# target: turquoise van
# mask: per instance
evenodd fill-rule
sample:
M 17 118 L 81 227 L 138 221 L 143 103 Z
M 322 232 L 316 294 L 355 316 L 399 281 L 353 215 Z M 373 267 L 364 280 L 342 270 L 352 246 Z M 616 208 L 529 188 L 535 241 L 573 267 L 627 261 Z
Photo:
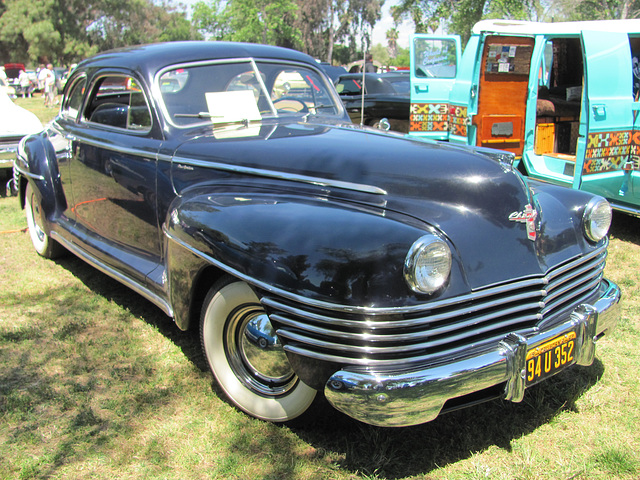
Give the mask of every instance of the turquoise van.
M 462 144 L 501 149 L 514 153 L 518 167 L 533 178 L 598 194 L 608 199 L 616 209 L 640 216 L 640 102 L 640 20 L 547 23 L 494 20 L 486 20 L 477 23 L 462 54 L 459 36 L 414 34 L 411 44 L 411 88 L 410 135 Z

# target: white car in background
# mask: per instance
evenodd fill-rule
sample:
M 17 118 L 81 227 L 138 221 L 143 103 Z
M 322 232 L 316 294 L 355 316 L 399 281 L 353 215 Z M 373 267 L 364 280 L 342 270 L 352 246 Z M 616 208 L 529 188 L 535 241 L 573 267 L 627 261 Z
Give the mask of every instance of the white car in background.
M 9 97 L 15 98 L 16 95 L 14 87 L 8 84 L 7 80 L 1 77 L 0 78 L 0 92 L 7 95 Z
M 7 190 L 13 193 L 13 188 L 8 184 L 13 178 L 13 162 L 16 157 L 16 153 L 19 141 L 26 135 L 39 132 L 43 129 L 43 125 L 36 115 L 29 111 L 15 104 L 4 89 L 0 89 L 0 127 L 0 196 L 4 196 Z

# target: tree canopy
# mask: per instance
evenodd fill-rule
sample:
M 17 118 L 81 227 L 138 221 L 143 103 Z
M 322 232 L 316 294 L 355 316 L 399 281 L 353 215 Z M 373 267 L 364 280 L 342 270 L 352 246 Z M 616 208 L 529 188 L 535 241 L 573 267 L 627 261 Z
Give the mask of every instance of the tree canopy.
M 466 41 L 474 24 L 485 18 L 540 21 L 568 21 L 636 18 L 640 17 L 640 0 L 401 0 L 399 4 L 390 10 L 397 24 L 402 18 L 412 19 L 417 33 L 429 33 L 441 28 L 449 33 L 458 34 Z
M 384 0 L 204 0 L 194 5 L 192 18 L 195 26 L 204 37 L 221 40 L 257 42 L 298 49 L 315 57 L 331 62 L 335 43 L 343 43 L 352 53 L 369 46 L 371 30 L 381 16 L 381 10 Z
M 640 18 L 640 0 L 400 0 L 390 9 L 397 25 L 386 32 L 387 44 L 373 50 L 371 40 L 372 29 L 380 19 L 384 0 L 202 0 L 194 4 L 189 19 L 183 5 L 170 0 L 3 0 L 0 4 L 0 62 L 9 62 L 69 64 L 105 50 L 122 46 L 161 41 L 185 40 L 201 38 L 262 43 L 295 48 L 321 60 L 345 63 L 361 58 L 363 49 L 372 50 L 381 63 L 403 63 L 406 52 L 397 45 L 399 21 L 407 18 L 413 21 L 416 32 L 430 32 L 438 30 L 460 34 L 466 41 L 475 22 L 485 18 L 498 18 L 546 21 Z
M 3 56 L 0 60 L 37 63 L 50 62 L 58 64 L 70 64 L 100 51 L 122 46 L 166 40 L 181 40 L 199 38 L 197 31 L 187 19 L 185 13 L 169 2 L 160 3 L 148 0 L 5 0 L 0 5 L 0 51 Z

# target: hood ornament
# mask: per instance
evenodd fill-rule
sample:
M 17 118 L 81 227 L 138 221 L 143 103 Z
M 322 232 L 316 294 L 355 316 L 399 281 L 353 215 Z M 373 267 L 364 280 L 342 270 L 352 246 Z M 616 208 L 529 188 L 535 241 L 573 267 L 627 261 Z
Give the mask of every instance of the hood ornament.
M 537 211 L 533 208 L 531 204 L 527 204 L 524 211 L 514 212 L 509 215 L 509 221 L 517 222 L 526 224 L 527 232 L 527 236 L 531 241 L 535 241 L 537 236 L 536 229 L 536 225 Z

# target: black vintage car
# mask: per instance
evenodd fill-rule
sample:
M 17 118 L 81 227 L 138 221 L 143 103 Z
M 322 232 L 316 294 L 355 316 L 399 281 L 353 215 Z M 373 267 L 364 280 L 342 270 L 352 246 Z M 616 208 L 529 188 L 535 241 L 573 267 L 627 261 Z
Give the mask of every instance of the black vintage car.
M 352 122 L 369 126 L 386 129 L 383 123 L 388 122 L 387 128 L 402 133 L 408 133 L 409 129 L 410 101 L 410 76 L 408 71 L 401 72 L 375 73 L 361 73 L 341 75 L 335 83 L 337 89 Z
M 398 427 L 430 421 L 444 411 L 496 397 L 521 402 L 526 388 L 573 364 L 587 365 L 593 362 L 596 342 L 617 323 L 620 290 L 603 276 L 611 211 L 605 199 L 525 179 L 513 168 L 508 154 L 483 154 L 352 125 L 332 84 L 310 56 L 269 46 L 212 42 L 176 43 L 131 47 L 102 54 L 81 63 L 68 80 L 59 114 L 44 132 L 23 138 L 14 167 L 33 245 L 40 255 L 50 258 L 69 250 L 162 308 L 181 329 L 199 328 L 207 364 L 230 401 L 252 416 L 278 422 L 300 417 L 320 392 L 337 409 L 365 423 Z

